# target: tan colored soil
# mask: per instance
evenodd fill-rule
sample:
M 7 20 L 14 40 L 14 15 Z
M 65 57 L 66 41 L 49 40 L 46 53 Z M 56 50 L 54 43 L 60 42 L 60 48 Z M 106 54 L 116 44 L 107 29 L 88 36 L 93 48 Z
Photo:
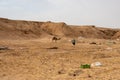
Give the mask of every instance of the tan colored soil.
M 120 75 L 120 42 L 118 41 L 99 39 L 78 39 L 76 44 L 75 47 L 72 45 L 68 38 L 65 38 L 55 43 L 56 42 L 50 42 L 52 41 L 48 38 L 41 38 L 43 39 L 25 40 L 2 40 L 0 41 L 0 45 L 9 47 L 9 50 L 0 50 L 0 80 L 120 80 L 119 73 Z M 90 64 L 95 62 L 99 62 L 103 65 L 102 66 L 96 67 L 92 67 L 89 69 L 81 69 L 80 66 L 82 64 Z M 93 42 L 97 43 L 95 44 L 89 44 Z M 54 47 L 58 47 L 55 50 Z

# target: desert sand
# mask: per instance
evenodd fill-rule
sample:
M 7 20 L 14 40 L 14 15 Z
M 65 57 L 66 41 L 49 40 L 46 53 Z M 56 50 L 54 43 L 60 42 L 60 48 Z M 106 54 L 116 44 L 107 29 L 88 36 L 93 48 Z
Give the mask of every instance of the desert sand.
M 119 73 L 120 75 L 120 52 L 119 29 L 115 29 L 99 28 L 92 26 L 86 26 L 88 27 L 80 26 L 82 27 L 72 26 L 72 27 L 64 23 L 57 23 L 45 22 L 44 25 L 41 21 L 40 23 L 35 22 L 18 21 L 3 19 L 1 19 L 0 26 L 0 80 L 120 80 Z M 80 68 L 81 64 L 91 64 L 96 62 L 100 62 L 102 66 L 93 66 L 90 68 L 84 69 Z M 56 35 L 62 39 L 55 42 L 52 41 L 52 37 Z M 76 44 L 74 47 L 71 43 L 71 41 L 74 37 L 76 40 Z M 34 27 L 35 24 L 38 27 Z M 59 26 L 56 30 L 56 26 Z

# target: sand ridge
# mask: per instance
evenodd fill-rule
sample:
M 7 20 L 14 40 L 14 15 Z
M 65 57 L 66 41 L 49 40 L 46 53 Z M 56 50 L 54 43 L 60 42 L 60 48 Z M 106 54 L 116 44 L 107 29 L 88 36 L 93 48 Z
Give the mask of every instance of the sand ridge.
M 74 25 L 70 26 L 72 25 L 67 25 L 66 23 L 62 22 L 57 22 L 57 23 L 49 21 L 47 22 L 32 21 L 18 20 L 12 20 L 4 18 L 0 18 L 0 39 L 32 39 L 44 37 L 51 36 L 66 37 L 70 37 L 74 38 L 79 37 L 91 38 L 104 39 L 115 39 L 119 38 L 120 33 L 119 35 L 120 30 L 118 29 L 103 28 L 97 27 L 93 25 L 78 26 Z

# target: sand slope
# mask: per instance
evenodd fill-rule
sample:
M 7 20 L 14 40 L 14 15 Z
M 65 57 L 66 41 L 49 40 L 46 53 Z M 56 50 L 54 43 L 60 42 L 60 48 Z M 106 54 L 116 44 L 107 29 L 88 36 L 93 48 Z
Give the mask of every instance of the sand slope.
M 0 39 L 26 39 L 37 38 L 51 36 L 68 37 L 79 37 L 81 36 L 87 38 L 91 38 L 106 39 L 117 38 L 119 37 L 117 32 L 120 31 L 118 28 L 118 30 L 114 29 L 105 28 L 101 28 L 90 25 L 82 26 L 75 26 L 67 25 L 66 23 L 62 22 L 56 23 L 48 21 L 49 22 L 41 22 L 33 21 L 13 20 L 2 18 L 0 18 Z

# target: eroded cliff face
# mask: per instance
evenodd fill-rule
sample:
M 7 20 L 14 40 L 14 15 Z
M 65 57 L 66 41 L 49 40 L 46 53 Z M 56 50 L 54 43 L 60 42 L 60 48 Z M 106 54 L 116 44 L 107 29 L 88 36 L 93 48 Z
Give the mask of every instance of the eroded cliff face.
M 120 39 L 120 31 L 119 31 L 115 33 L 112 37 L 112 39 Z
M 47 22 L 44 22 L 30 21 L 17 20 L 13 20 L 2 18 L 0 18 L 0 39 L 27 39 L 38 38 L 50 36 L 54 36 L 67 37 L 78 37 L 80 36 L 88 38 L 94 38 L 105 39 L 109 39 L 113 38 L 111 39 L 118 38 L 119 36 L 120 30 L 117 30 L 105 28 L 100 28 L 93 26 L 72 26 L 65 24 L 67 23 L 62 22 L 58 23 L 50 22 L 51 21 Z

